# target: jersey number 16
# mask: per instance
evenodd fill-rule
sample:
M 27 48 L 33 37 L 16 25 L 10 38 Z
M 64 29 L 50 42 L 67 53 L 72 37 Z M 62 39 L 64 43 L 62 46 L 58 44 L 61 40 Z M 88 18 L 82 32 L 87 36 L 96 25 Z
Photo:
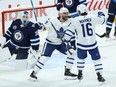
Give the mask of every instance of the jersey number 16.
M 90 36 L 94 35 L 93 34 L 93 31 L 91 26 L 93 25 L 91 23 L 87 23 L 85 24 L 81 24 L 82 28 L 83 37 Z

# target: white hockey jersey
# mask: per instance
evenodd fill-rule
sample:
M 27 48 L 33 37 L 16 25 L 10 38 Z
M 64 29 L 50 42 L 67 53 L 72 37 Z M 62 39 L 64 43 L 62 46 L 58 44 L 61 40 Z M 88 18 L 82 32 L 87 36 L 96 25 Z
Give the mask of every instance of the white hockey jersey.
M 58 45 L 62 43 L 61 39 L 57 37 L 57 34 L 55 30 L 56 29 L 57 31 L 63 30 L 64 33 L 70 24 L 71 24 L 71 18 L 68 19 L 67 21 L 64 22 L 64 23 L 61 23 L 57 17 L 56 18 L 49 18 L 49 20 L 46 22 L 46 25 L 49 30 L 48 30 L 48 34 L 46 40 L 48 43 L 55 44 L 55 45 Z M 54 29 L 53 26 L 56 28 Z M 52 26 L 52 24 L 54 25 Z M 51 24 L 51 23 L 53 23 Z M 50 23 L 51 22 L 51 23 Z
M 77 46 L 78 48 L 86 50 L 95 48 L 96 46 L 97 48 L 97 44 L 96 37 L 95 28 L 96 24 L 103 24 L 105 22 L 105 18 L 104 17 L 100 17 L 93 15 L 88 15 L 84 16 L 81 16 L 74 18 L 72 24 L 73 22 L 73 26 L 69 26 L 66 32 L 65 39 L 68 40 L 69 40 L 71 35 L 72 35 L 72 31 L 74 34 L 76 28 L 77 34 L 78 32 Z

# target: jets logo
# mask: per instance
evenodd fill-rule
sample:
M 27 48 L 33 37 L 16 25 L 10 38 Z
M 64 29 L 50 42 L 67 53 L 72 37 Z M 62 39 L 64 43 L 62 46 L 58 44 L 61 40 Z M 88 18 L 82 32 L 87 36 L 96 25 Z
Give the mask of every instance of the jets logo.
M 65 0 L 65 5 L 66 3 L 67 7 L 72 7 L 74 3 L 74 0 Z
M 21 31 L 18 31 L 14 32 L 14 40 L 17 42 L 23 41 L 22 40 L 24 37 L 23 33 Z

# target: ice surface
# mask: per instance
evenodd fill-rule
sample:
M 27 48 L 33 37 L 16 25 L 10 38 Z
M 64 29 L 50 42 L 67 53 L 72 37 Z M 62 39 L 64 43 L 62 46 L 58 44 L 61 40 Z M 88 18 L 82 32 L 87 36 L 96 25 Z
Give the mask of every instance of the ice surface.
M 44 67 L 37 76 L 38 76 L 38 81 L 34 82 L 28 81 L 29 76 L 32 71 L 33 70 L 29 70 L 19 71 L 14 70 L 13 66 L 14 66 L 12 62 L 9 62 L 10 66 L 6 63 L 7 64 L 0 64 L 0 87 L 112 87 L 116 87 L 116 51 L 116 40 L 113 39 L 113 33 L 111 33 L 111 38 L 109 41 L 104 38 L 100 38 L 96 36 L 97 38 L 100 51 L 102 57 L 102 61 L 104 70 L 103 71 L 103 75 L 106 80 L 105 84 L 101 86 L 100 85 L 100 84 L 97 80 L 97 78 L 94 69 L 93 63 L 89 55 L 87 59 L 86 58 L 86 63 L 84 71 L 84 78 L 79 84 L 78 80 L 64 80 L 64 68 L 66 56 L 62 54 L 58 53 L 54 53 L 47 63 L 46 63 Z M 100 26 L 96 29 L 97 33 L 102 34 L 104 33 L 105 29 Z M 73 67 L 72 72 L 77 73 L 76 62 L 78 60 L 75 54 L 76 61 L 75 59 L 75 63 Z

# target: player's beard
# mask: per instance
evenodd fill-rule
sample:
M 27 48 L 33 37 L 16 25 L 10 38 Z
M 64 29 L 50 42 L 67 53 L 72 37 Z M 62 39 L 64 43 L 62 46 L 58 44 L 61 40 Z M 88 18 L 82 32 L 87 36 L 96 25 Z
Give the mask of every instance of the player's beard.
M 68 17 L 66 16 L 62 17 L 61 16 L 61 21 L 64 22 L 68 20 Z

